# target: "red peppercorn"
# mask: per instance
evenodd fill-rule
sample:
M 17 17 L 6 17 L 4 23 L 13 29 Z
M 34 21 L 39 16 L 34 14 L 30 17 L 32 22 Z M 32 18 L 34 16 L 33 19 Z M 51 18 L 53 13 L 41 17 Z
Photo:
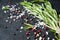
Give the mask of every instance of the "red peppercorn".
M 35 32 L 35 29 L 32 29 L 33 32 Z
M 29 36 L 29 31 L 28 32 L 27 30 L 26 35 Z
M 34 32 L 35 37 L 37 34 L 37 32 Z
M 38 34 L 41 32 L 39 28 L 37 31 L 37 35 Z

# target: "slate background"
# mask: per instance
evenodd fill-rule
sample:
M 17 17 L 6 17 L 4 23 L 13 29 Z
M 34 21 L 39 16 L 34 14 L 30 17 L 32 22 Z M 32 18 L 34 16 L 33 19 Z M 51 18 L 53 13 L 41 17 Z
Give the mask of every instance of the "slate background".
M 25 31 L 23 30 L 23 32 L 20 33 L 20 31 L 19 30 L 17 31 L 17 28 L 19 28 L 21 24 L 20 24 L 20 22 L 18 22 L 16 23 L 16 22 L 13 22 L 13 24 L 11 25 L 11 24 L 7 24 L 6 22 L 4 22 L 5 19 L 4 19 L 6 16 L 2 15 L 2 10 L 1 10 L 1 7 L 2 5 L 6 5 L 9 1 L 11 1 L 11 4 L 14 4 L 15 2 L 19 2 L 23 0 L 0 0 L 0 40 L 26 40 L 26 35 L 25 35 Z M 53 7 L 54 8 L 57 10 L 57 12 L 60 12 L 60 0 L 49 0 L 50 1 Z M 11 27 L 12 26 L 12 27 Z M 12 28 L 12 29 L 11 29 Z

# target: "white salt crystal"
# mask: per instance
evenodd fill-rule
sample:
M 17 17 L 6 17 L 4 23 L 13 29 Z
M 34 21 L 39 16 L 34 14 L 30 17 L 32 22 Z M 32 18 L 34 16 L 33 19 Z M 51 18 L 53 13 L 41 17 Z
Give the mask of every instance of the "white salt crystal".
M 9 17 L 6 18 L 9 19 Z
M 56 40 L 54 38 L 51 40 Z
M 8 22 L 8 20 L 5 21 Z
M 48 35 L 48 32 L 46 30 L 46 35 Z
M 29 37 L 26 38 L 29 39 Z
M 51 38 L 49 37 L 46 39 L 49 40 Z
M 10 16 L 11 20 L 13 17 L 14 16 Z
M 22 25 L 20 29 L 23 29 L 23 27 Z
M 44 25 L 44 23 L 43 22 L 39 22 L 40 25 Z
M 16 19 L 13 19 L 14 22 Z
M 42 37 L 39 37 L 39 40 L 42 40 Z
M 41 28 L 44 29 L 44 27 Z
M 20 32 L 22 32 L 21 30 Z
M 4 11 L 4 13 L 7 13 L 7 11 Z
M 11 13 L 13 11 L 15 11 L 15 8 L 10 8 Z
M 15 18 L 18 19 L 20 17 L 18 16 Z

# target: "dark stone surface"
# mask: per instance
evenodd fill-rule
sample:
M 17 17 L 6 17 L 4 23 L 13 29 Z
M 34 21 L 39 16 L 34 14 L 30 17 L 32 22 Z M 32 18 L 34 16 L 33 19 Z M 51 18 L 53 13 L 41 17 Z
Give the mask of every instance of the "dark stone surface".
M 60 0 L 49 0 L 51 3 L 53 7 L 53 8 L 57 10 L 57 12 L 60 12 Z
M 3 5 L 7 5 L 9 1 L 12 3 L 10 4 L 16 4 L 14 3 L 19 2 L 23 0 L 2 0 L 0 2 L 0 40 L 27 40 L 26 37 L 25 33 L 26 33 L 23 29 L 21 33 L 20 31 L 21 29 L 20 28 L 22 24 L 23 20 L 24 19 L 18 20 L 20 21 L 16 20 L 19 22 L 15 22 L 7 23 L 4 21 L 8 18 L 5 17 L 8 17 L 9 14 L 4 14 L 2 10 L 1 9 Z M 53 8 L 56 8 L 57 11 L 60 12 L 60 6 L 55 6 L 57 5 L 59 5 L 60 2 L 60 1 L 57 2 L 56 0 L 56 3 L 58 4 L 55 4 L 55 2 L 51 1 L 51 3 L 54 3 L 54 4 L 51 4 L 55 7 Z M 31 40 L 34 40 L 32 37 Z M 37 21 L 32 20 L 35 22 Z M 31 24 L 32 24 L 32 23 L 31 22 Z M 58 3 L 58 2 L 59 2 L 59 3 Z

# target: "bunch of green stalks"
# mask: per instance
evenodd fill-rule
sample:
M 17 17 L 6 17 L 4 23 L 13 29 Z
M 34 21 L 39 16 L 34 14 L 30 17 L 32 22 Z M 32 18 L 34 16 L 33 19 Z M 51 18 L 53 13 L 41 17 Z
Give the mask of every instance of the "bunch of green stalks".
M 38 18 L 43 20 L 44 23 L 50 28 L 56 31 L 56 34 L 57 32 L 60 36 L 60 29 L 57 22 L 58 22 L 58 19 L 56 10 L 52 8 L 52 7 L 49 1 L 41 2 L 39 4 L 37 3 L 24 1 L 24 2 L 19 3 L 24 6 L 22 7 L 26 8 L 25 9 L 30 11 L 30 14 L 32 14 Z

